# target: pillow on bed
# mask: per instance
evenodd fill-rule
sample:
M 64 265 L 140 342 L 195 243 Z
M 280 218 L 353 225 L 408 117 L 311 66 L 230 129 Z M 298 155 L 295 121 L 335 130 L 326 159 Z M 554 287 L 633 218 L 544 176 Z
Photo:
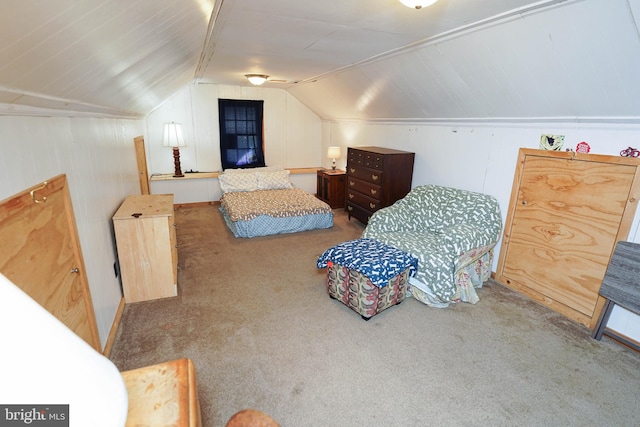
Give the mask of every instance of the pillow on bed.
M 226 171 L 218 176 L 220 187 L 223 193 L 232 192 L 239 192 L 254 191 L 258 189 L 258 185 L 257 178 L 255 173 L 232 173 L 230 174 Z
M 260 172 L 256 172 L 257 182 L 257 186 L 259 190 L 285 189 L 294 187 L 293 186 L 289 178 L 290 172 L 289 170 L 279 170 L 281 171 Z
M 259 172 L 263 172 L 280 171 L 284 169 L 280 166 L 273 166 L 269 167 L 246 168 L 230 169 L 225 169 L 224 172 L 226 174 L 242 174 Z

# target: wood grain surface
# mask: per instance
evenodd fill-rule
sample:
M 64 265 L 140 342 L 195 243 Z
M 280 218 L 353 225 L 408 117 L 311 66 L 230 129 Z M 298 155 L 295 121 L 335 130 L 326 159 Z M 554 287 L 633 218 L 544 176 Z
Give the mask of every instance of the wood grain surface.
M 0 203 L 0 270 L 3 274 L 68 327 L 97 350 L 101 351 L 93 307 L 87 280 L 72 207 L 65 175 L 60 175 L 43 183 L 34 186 Z
M 618 242 L 614 254 L 608 267 L 599 293 L 606 298 L 631 311 L 640 314 L 640 244 L 629 242 Z
M 570 153 L 555 153 L 538 150 L 521 150 L 520 161 L 516 174 L 497 272 L 497 280 L 584 324 L 592 328 L 602 306 L 599 300 L 599 289 L 616 242 L 627 237 L 629 226 L 637 204 L 637 187 L 639 162 L 622 160 L 612 156 L 590 155 L 574 156 Z

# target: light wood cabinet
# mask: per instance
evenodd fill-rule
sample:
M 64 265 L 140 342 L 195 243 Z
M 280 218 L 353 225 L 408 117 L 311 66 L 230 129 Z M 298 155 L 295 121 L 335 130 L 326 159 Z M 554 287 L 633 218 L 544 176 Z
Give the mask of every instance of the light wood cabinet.
M 202 426 L 201 412 L 198 397 L 195 368 L 191 359 L 180 359 L 123 372 L 122 376 L 127 389 L 129 405 L 126 427 L 147 426 L 171 426 L 198 427 Z
M 627 238 L 634 216 L 640 191 L 640 160 L 635 158 L 529 149 L 520 149 L 496 274 L 497 280 L 562 314 L 590 328 L 594 328 L 604 304 L 604 299 L 599 296 L 599 290 L 616 243 Z
M 177 296 L 177 272 L 178 258 L 174 217 L 173 194 L 164 195 L 139 195 L 127 197 L 113 217 L 123 290 L 125 299 L 127 303 Z
M 349 219 L 353 216 L 362 222 L 366 224 L 373 213 L 382 208 L 389 206 L 405 196 L 411 189 L 414 159 L 414 153 L 380 147 L 349 147 L 347 159 L 347 186 L 346 203 Z

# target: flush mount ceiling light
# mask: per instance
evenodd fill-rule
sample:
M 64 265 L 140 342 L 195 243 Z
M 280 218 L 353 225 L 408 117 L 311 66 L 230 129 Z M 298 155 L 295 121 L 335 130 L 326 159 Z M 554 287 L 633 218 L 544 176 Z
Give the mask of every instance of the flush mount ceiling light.
M 248 74 L 244 76 L 250 81 L 248 82 L 252 83 L 254 85 L 261 85 L 267 80 L 269 76 L 260 74 Z
M 406 6 L 411 8 L 420 9 L 424 7 L 427 7 L 435 3 L 436 3 L 437 0 L 400 0 L 401 3 Z

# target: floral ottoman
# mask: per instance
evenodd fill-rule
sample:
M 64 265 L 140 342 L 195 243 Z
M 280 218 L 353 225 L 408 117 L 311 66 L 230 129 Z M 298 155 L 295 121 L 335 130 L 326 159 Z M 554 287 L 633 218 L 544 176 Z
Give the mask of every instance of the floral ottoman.
M 326 285 L 329 296 L 333 299 L 338 300 L 361 315 L 363 319 L 367 320 L 382 311 L 394 305 L 400 304 L 405 299 L 409 277 L 416 274 L 418 262 L 417 258 L 403 251 L 376 240 L 368 238 L 364 238 L 341 243 L 327 250 L 317 259 L 317 268 L 327 268 L 327 276 Z

